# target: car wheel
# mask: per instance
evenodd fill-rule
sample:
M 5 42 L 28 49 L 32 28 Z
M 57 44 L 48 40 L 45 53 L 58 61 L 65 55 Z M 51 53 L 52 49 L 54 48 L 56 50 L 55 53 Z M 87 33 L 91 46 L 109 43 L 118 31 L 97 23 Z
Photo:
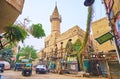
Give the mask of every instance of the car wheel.
M 13 70 L 16 71 L 16 68 Z
M 25 76 L 25 75 L 22 71 L 22 75 Z
M 5 72 L 3 71 L 2 69 L 1 73 Z
M 37 70 L 36 73 L 37 74 L 38 74 Z

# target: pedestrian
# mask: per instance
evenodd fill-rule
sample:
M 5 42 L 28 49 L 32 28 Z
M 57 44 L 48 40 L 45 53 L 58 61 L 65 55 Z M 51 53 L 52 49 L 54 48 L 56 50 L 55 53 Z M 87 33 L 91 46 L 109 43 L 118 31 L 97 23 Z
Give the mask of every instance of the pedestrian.
M 101 76 L 102 74 L 100 65 L 98 63 L 96 64 L 97 68 L 98 76 Z

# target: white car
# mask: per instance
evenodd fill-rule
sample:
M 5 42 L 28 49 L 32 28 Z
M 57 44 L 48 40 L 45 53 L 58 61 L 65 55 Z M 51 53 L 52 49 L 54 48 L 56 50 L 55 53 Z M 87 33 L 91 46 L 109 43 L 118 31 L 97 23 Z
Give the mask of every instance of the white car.
M 47 65 L 37 65 L 35 70 L 37 75 L 37 73 L 48 73 L 49 71 Z

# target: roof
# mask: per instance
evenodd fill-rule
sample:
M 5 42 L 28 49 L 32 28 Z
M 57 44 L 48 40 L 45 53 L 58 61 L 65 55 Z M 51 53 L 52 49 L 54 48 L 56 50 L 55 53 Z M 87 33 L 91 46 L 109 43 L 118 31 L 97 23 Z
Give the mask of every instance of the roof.
M 56 5 L 54 10 L 52 14 L 53 17 L 59 17 L 59 13 L 58 10 L 57 5 Z

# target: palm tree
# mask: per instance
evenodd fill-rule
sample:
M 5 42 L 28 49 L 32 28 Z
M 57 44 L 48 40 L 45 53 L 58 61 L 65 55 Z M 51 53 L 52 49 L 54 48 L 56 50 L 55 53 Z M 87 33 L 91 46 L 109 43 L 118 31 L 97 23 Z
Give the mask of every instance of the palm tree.
M 86 46 L 90 32 L 90 27 L 91 29 L 90 25 L 91 27 L 92 17 L 93 8 L 94 7 L 90 6 L 88 8 L 88 15 L 87 19 L 87 23 L 86 27 L 87 25 L 86 32 L 84 38 L 82 42 L 82 44 L 80 48 L 80 52 L 78 53 L 78 57 L 80 58 L 78 58 L 81 64 L 81 67 L 83 71 L 83 66 L 82 57 L 82 53 L 84 49 Z
M 66 45 L 66 46 L 65 50 L 68 55 L 70 55 L 72 53 L 73 49 L 73 45 L 71 41 L 73 40 L 69 39 Z
M 65 48 L 65 52 L 66 54 L 64 58 L 65 58 L 66 64 L 66 69 L 67 67 L 67 58 L 71 56 L 69 55 L 72 54 L 73 50 L 73 45 L 71 41 L 73 40 L 71 39 L 69 39 L 67 43 Z
M 26 30 L 22 28 L 18 25 L 11 25 L 7 27 L 6 26 L 6 31 L 3 35 L 3 39 L 4 37 L 3 42 L 3 46 L 5 46 L 11 43 L 15 43 L 21 41 L 23 42 L 28 35 L 29 34 L 25 31 Z
M 80 39 L 77 39 L 73 45 L 74 52 L 75 50 L 76 52 L 77 57 L 76 55 L 77 58 L 78 68 L 78 71 L 80 71 L 80 66 L 79 55 L 78 54 L 80 51 L 81 42 Z

